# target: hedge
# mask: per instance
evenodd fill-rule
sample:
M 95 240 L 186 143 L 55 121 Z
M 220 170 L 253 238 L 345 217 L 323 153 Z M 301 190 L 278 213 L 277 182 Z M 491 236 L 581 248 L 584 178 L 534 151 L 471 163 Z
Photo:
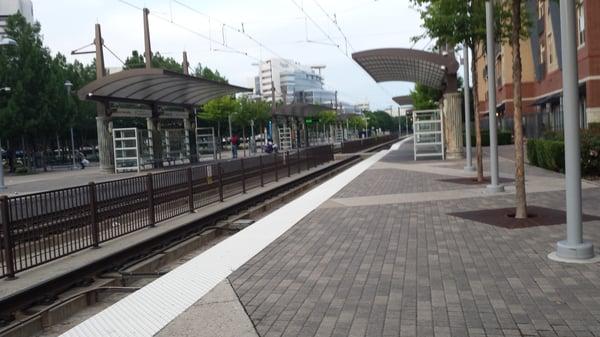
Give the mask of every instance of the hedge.
M 530 164 L 536 166 L 559 172 L 564 172 L 565 167 L 564 148 L 564 142 L 561 137 L 556 137 L 556 135 L 549 135 L 549 139 L 529 139 L 527 142 L 527 156 Z M 600 176 L 600 134 L 596 132 L 588 130 L 582 130 L 581 135 L 581 166 L 583 175 Z
M 513 143 L 512 138 L 512 133 L 505 131 L 498 131 L 497 135 L 498 141 L 498 145 L 509 145 Z M 481 132 L 482 142 L 482 146 L 489 146 L 489 141 L 490 139 L 488 130 L 482 130 Z M 476 139 L 475 132 L 471 132 L 471 144 L 475 147 Z M 463 144 L 465 144 L 465 135 L 463 132 Z

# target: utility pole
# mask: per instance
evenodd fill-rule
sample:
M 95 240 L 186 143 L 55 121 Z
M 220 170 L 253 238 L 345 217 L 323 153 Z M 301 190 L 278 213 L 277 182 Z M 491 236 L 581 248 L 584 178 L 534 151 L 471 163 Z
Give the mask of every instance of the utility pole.
M 497 132 L 496 109 L 496 84 L 495 61 L 494 16 L 493 2 L 490 0 L 486 0 L 485 6 L 486 14 L 487 55 L 488 85 L 488 104 L 490 148 L 490 166 L 491 184 L 487 186 L 487 190 L 492 193 L 504 192 L 504 186 L 499 185 L 498 154 L 497 151 Z
M 464 105 L 465 109 L 464 113 L 465 123 L 465 130 L 466 152 L 466 165 L 464 168 L 465 171 L 469 172 L 476 171 L 472 163 L 471 131 L 470 116 L 470 112 L 471 108 L 470 103 L 470 89 L 469 85 L 470 79 L 469 67 L 468 52 L 468 45 L 465 40 L 463 51 L 464 82 L 463 88 L 464 98 Z
M 565 156 L 566 203 L 567 215 L 567 240 L 557 242 L 557 248 L 556 253 L 551 253 L 549 257 L 556 260 L 568 262 L 590 259 L 594 258 L 594 248 L 591 242 L 583 240 L 582 209 L 581 172 L 580 161 L 581 163 L 579 125 L 578 61 L 577 56 L 576 5 L 575 0 L 560 0 L 560 16 L 561 24 L 563 93 Z
M 186 51 L 183 51 L 183 60 L 182 64 L 183 74 L 188 75 L 189 75 L 189 64 L 188 60 L 187 53 Z
M 144 52 L 145 60 L 145 64 L 147 69 L 153 68 L 152 67 L 152 55 L 150 38 L 149 25 L 148 17 L 149 15 L 149 9 L 144 7 L 143 12 L 144 35 L 145 53 Z

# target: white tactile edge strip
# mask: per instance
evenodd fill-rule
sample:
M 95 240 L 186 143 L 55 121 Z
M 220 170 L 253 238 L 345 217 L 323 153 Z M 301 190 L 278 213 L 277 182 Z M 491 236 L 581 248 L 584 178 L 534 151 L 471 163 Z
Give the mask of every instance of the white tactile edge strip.
M 410 139 L 405 139 L 388 150 L 382 151 L 355 165 L 270 214 L 243 230 L 216 245 L 182 265 L 71 329 L 60 336 L 69 337 L 152 337 L 179 315 L 201 298 L 238 268 L 248 261 L 321 204 L 329 199 L 355 178 L 388 153 L 399 148 L 401 144 Z

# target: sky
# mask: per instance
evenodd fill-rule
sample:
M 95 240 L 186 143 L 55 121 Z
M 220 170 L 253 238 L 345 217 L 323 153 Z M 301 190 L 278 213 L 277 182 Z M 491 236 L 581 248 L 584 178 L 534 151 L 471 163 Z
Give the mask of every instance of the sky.
M 393 105 L 392 96 L 408 94 L 413 85 L 409 83 L 393 82 L 378 84 L 350 58 L 352 51 L 392 47 L 409 48 L 414 46 L 410 38 L 422 34 L 419 15 L 410 5 L 408 0 L 147 0 L 33 0 L 35 19 L 40 22 L 45 45 L 54 53 L 64 53 L 71 60 L 77 59 L 85 63 L 91 62 L 93 55 L 70 56 L 70 52 L 93 41 L 95 23 L 101 23 L 105 45 L 119 57 L 117 58 L 105 51 L 106 67 L 122 66 L 118 58 L 124 60 L 134 50 L 143 51 L 143 20 L 141 8 L 146 6 L 150 11 L 150 29 L 152 50 L 181 62 L 183 50 L 187 51 L 192 68 L 198 63 L 220 71 L 233 84 L 249 86 L 248 79 L 258 74 L 257 61 L 279 56 L 308 65 L 325 65 L 323 72 L 326 88 L 338 91 L 341 100 L 351 103 L 369 102 L 372 109 L 385 109 Z M 349 43 L 347 56 L 344 38 L 332 21 L 334 17 Z M 419 49 L 431 44 L 429 40 L 421 40 L 413 47 Z M 234 29 L 241 29 L 262 45 L 258 44 Z M 92 46 L 83 50 L 93 50 Z

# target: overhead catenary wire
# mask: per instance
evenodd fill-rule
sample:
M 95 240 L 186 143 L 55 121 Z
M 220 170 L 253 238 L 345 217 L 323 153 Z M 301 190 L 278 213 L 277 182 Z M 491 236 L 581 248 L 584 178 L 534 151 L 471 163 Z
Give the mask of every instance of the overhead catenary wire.
M 346 54 L 348 54 L 348 46 L 350 46 L 350 50 L 354 52 L 354 49 L 350 42 L 348 38 L 339 25 L 336 17 L 334 13 L 334 17 L 331 17 L 327 12 L 321 5 L 317 0 L 313 0 L 313 1 L 325 15 L 335 26 L 340 33 L 344 39 L 346 46 Z
M 125 66 L 126 64 L 122 59 L 105 44 L 103 42 L 103 47 L 107 50 L 108 50 L 110 54 L 111 54 L 119 61 Z
M 227 52 L 239 54 L 243 55 L 255 60 L 259 59 L 251 55 L 244 51 L 238 50 L 223 43 L 221 41 L 215 40 L 208 36 L 189 27 L 179 23 L 174 20 L 173 21 L 169 18 L 167 18 L 150 11 L 150 15 L 161 20 L 171 24 L 179 28 L 204 39 L 212 43 L 222 46 L 228 50 L 217 49 L 213 49 L 214 51 Z M 131 7 L 139 10 L 143 10 L 143 8 L 129 2 L 125 0 L 118 0 L 118 1 Z

